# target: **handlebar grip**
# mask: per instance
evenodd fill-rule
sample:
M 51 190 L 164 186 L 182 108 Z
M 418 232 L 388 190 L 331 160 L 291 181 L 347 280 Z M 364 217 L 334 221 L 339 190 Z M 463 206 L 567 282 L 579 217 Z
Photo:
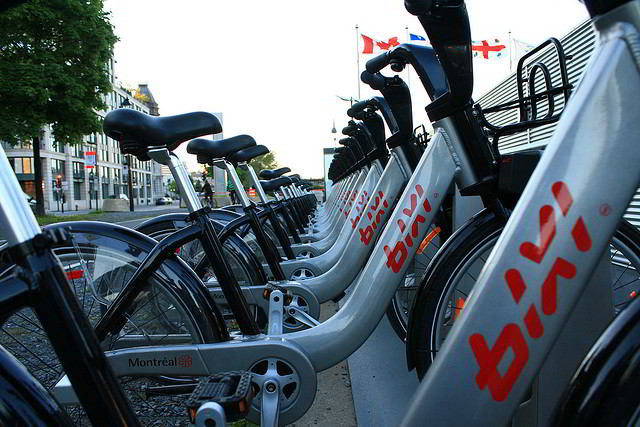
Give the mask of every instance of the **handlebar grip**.
M 355 114 L 364 110 L 367 106 L 369 101 L 367 100 L 363 100 L 365 101 L 360 101 L 352 105 L 347 111 L 347 115 L 350 117 L 354 117 Z
M 375 73 L 381 70 L 389 64 L 389 58 L 387 52 L 385 52 L 367 61 L 366 66 L 366 70 L 371 73 Z
M 355 125 L 351 125 L 351 124 L 342 129 L 342 134 L 346 135 L 350 135 L 357 130 L 357 127 Z
M 413 15 L 421 15 L 428 12 L 432 6 L 432 0 L 405 0 L 404 2 L 406 10 Z
M 371 73 L 365 70 L 361 74 L 361 81 L 369 85 L 372 89 L 377 90 L 382 90 L 385 86 L 385 77 L 378 73 Z

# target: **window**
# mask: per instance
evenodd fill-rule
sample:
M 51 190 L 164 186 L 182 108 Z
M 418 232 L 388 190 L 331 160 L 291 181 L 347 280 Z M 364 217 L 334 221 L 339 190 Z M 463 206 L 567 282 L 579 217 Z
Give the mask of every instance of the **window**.
M 74 157 L 83 158 L 84 156 L 83 145 L 81 144 L 72 144 L 74 145 L 70 145 L 71 155 Z
M 74 180 L 78 180 L 81 182 L 85 181 L 84 180 L 84 163 L 80 162 L 73 162 L 72 166 L 73 170 L 73 176 Z
M 83 182 L 76 181 L 75 180 L 73 184 L 74 194 L 74 199 L 77 200 L 85 200 L 83 188 Z
M 33 158 L 26 158 L 16 157 L 9 159 L 10 163 L 14 170 L 15 174 L 34 174 L 33 163 Z
M 120 183 L 120 170 L 118 169 L 114 169 L 113 171 L 114 183 Z
M 52 151 L 63 153 L 65 152 L 64 148 L 64 144 L 56 140 L 54 135 L 55 134 L 51 133 L 51 139 Z
M 55 181 L 55 178 L 59 175 L 61 175 L 63 180 L 64 180 L 65 170 L 65 162 L 64 160 L 52 159 L 51 162 L 51 166 L 52 180 Z

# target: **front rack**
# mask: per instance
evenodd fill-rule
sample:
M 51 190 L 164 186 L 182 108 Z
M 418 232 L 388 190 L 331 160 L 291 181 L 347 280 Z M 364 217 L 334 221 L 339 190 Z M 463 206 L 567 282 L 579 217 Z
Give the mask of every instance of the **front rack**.
M 416 143 L 421 149 L 423 153 L 430 139 L 430 136 L 425 128 L 424 124 L 422 124 L 413 129 L 413 133 L 414 139 Z
M 482 108 L 479 104 L 474 104 L 474 113 L 480 122 L 487 130 L 491 139 L 497 153 L 499 138 L 529 129 L 557 122 L 570 96 L 573 85 L 569 83 L 566 61 L 572 58 L 566 56 L 559 40 L 555 38 L 550 38 L 523 56 L 518 62 L 516 75 L 518 98 L 505 103 L 486 108 Z M 549 66 L 540 60 L 525 64 L 529 59 L 549 45 L 554 46 L 559 67 L 560 85 L 554 87 Z M 519 122 L 500 126 L 490 123 L 485 115 L 489 114 L 511 110 L 519 108 Z M 536 93 L 536 78 L 539 72 L 542 76 L 546 90 Z M 563 108 L 556 112 L 557 101 L 556 97 L 560 97 L 563 101 Z M 540 103 L 546 102 L 546 106 L 540 108 Z M 523 70 L 528 74 L 523 77 Z M 546 114 L 542 114 L 546 107 Z

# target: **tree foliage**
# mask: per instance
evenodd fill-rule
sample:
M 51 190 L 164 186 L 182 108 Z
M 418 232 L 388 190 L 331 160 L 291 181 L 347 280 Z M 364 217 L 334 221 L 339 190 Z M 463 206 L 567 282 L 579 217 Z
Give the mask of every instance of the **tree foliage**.
M 274 153 L 271 152 L 255 158 L 250 161 L 250 165 L 252 166 L 258 176 L 263 169 L 272 169 L 277 167 L 277 161 L 275 157 Z M 251 179 L 250 179 L 247 171 L 241 168 L 236 168 L 236 171 L 244 187 L 247 188 L 252 185 Z
M 99 116 L 94 111 L 106 108 L 101 95 L 112 91 L 107 66 L 112 55 L 113 46 L 117 39 L 108 18 L 108 14 L 103 12 L 103 0 L 33 0 L 0 14 L 0 137 L 14 144 L 19 140 L 30 139 L 38 136 L 43 126 L 51 123 L 56 141 L 63 143 L 81 142 L 84 135 L 100 130 Z

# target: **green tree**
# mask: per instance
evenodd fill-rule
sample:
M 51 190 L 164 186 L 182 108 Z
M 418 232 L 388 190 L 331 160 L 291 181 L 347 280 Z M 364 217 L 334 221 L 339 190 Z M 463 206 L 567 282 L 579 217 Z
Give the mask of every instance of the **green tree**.
M 276 168 L 278 164 L 276 159 L 274 153 L 271 152 L 255 158 L 250 161 L 250 165 L 252 166 L 258 176 L 263 169 L 271 169 Z M 246 188 L 252 185 L 252 184 L 247 171 L 241 168 L 236 168 L 236 171 L 244 187 Z
M 172 180 L 168 182 L 168 191 L 172 193 L 177 193 L 177 183 L 173 180 Z
M 37 211 L 43 214 L 42 173 L 40 157 L 41 128 L 51 123 L 54 136 L 58 144 L 81 143 L 83 136 L 100 130 L 100 119 L 95 111 L 107 108 L 101 96 L 112 91 L 107 66 L 113 52 L 113 45 L 117 40 L 107 14 L 103 9 L 103 0 L 33 0 L 9 10 L 0 15 L 0 138 L 13 145 L 22 140 L 33 140 Z

